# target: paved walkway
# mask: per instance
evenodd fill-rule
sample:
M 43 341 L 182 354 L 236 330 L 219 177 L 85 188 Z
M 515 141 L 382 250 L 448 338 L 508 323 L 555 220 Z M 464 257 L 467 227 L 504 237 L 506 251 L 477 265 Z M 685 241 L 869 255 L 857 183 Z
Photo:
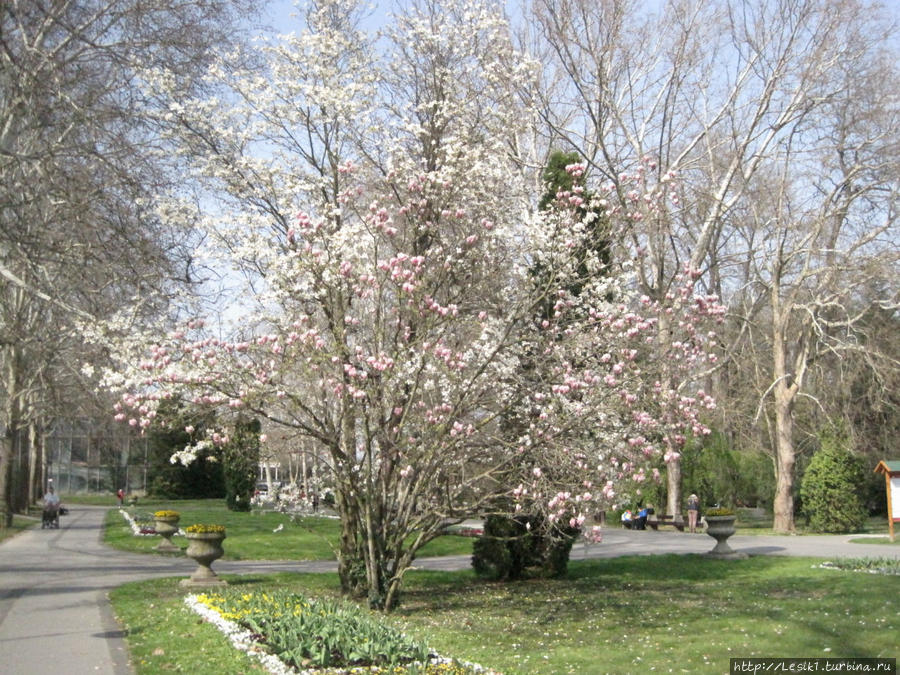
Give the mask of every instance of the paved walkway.
M 187 576 L 196 567 L 190 559 L 123 553 L 101 545 L 101 528 L 106 508 L 73 506 L 58 530 L 33 529 L 0 544 L 0 671 L 5 675 L 129 675 L 133 672 L 129 665 L 123 635 L 114 620 L 107 598 L 108 591 L 124 582 L 160 576 Z M 732 547 L 750 554 L 838 557 L 900 557 L 900 547 L 849 543 L 846 536 L 735 536 L 728 540 Z M 577 544 L 572 553 L 572 559 L 667 553 L 702 553 L 712 548 L 713 541 L 704 535 L 611 529 L 604 532 L 604 543 L 587 546 Z M 336 569 L 334 562 L 267 562 L 217 561 L 213 567 L 220 573 L 259 573 L 269 571 L 327 571 Z M 469 555 L 418 560 L 416 567 L 451 570 L 466 568 L 470 563 Z

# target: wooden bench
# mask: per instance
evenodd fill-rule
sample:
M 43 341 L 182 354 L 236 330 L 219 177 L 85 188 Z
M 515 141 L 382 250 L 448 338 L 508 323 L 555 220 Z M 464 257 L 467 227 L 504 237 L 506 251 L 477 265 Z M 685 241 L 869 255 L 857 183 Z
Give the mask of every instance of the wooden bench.
M 648 516 L 646 525 L 655 531 L 658 531 L 659 526 L 671 526 L 682 532 L 685 530 L 686 522 L 683 518 L 677 522 L 673 516 L 669 515 L 661 515 L 657 516 L 656 514 Z

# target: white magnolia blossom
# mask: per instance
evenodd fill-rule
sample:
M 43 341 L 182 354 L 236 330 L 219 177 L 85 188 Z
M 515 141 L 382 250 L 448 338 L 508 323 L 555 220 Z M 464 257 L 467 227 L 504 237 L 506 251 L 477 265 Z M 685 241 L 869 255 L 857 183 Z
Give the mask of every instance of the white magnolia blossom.
M 171 141 L 210 195 L 209 204 L 163 195 L 156 214 L 174 227 L 197 227 L 198 255 L 210 269 L 227 270 L 240 302 L 228 310 L 232 322 L 198 313 L 195 299 L 184 299 L 186 317 L 175 326 L 129 327 L 127 309 L 109 325 L 85 330 L 114 349 L 119 364 L 104 381 L 122 395 L 115 416 L 141 431 L 156 425 L 161 403 L 174 400 L 218 413 L 226 426 L 230 415 L 255 415 L 292 429 L 323 449 L 337 487 L 338 507 L 355 534 L 342 556 L 363 558 L 369 583 L 395 594 L 403 569 L 385 574 L 385 565 L 409 566 L 417 549 L 440 532 L 447 520 L 485 512 L 502 496 L 574 528 L 615 497 L 617 484 L 650 476 L 647 465 L 662 455 L 675 456 L 688 434 L 707 433 L 699 415 L 705 400 L 691 378 L 709 360 L 711 339 L 704 324 L 719 318 L 717 300 L 695 293 L 693 270 L 686 269 L 665 303 L 642 303 L 625 265 L 603 266 L 595 241 L 596 211 L 583 211 L 583 166 L 571 165 L 574 190 L 558 194 L 552 208 L 537 212 L 533 178 L 522 169 L 524 158 L 509 155 L 534 112 L 517 101 L 533 77 L 533 64 L 516 53 L 501 15 L 483 3 L 458 0 L 445 6 L 441 29 L 418 9 L 398 18 L 385 37 L 394 48 L 378 49 L 354 28 L 353 2 L 323 2 L 311 10 L 308 31 L 262 47 L 266 74 L 227 70 L 224 59 L 208 76 L 226 91 L 215 98 L 184 101 L 166 73 L 148 72 L 144 78 L 153 95 L 172 98 Z M 674 323 L 663 363 L 647 358 L 661 315 Z M 173 461 L 189 461 L 199 450 L 228 442 L 224 427 L 173 456 Z M 646 186 L 638 182 L 633 215 L 651 215 L 656 201 L 639 199 Z M 621 213 L 608 226 L 627 230 L 633 216 Z M 370 559 L 375 550 L 391 550 L 391 561 Z M 387 537 L 377 546 L 363 545 L 369 537 Z

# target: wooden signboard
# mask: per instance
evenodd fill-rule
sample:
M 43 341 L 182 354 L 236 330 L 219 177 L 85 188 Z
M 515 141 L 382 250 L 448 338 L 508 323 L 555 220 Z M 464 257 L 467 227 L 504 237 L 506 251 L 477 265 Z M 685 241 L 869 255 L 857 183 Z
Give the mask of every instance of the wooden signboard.
M 886 482 L 887 505 L 890 539 L 893 543 L 895 539 L 894 524 L 900 522 L 900 460 L 881 460 L 876 468 L 875 473 L 884 473 Z

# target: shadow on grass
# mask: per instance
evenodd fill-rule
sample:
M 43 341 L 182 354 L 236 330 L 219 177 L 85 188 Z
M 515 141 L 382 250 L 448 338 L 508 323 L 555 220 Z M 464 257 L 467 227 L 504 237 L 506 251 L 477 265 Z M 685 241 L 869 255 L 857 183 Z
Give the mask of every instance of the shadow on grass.
M 228 575 L 226 580 L 230 586 L 240 587 L 243 586 L 251 586 L 261 584 L 267 584 L 271 583 L 271 578 L 269 575 L 263 576 L 243 576 L 245 575 L 238 576 Z
M 645 581 L 670 581 L 680 583 L 692 581 L 706 581 L 728 579 L 732 580 L 741 575 L 757 575 L 783 563 L 771 557 L 755 556 L 745 560 L 718 560 L 707 558 L 700 554 L 671 554 L 663 555 L 624 557 L 599 560 L 571 561 L 566 579 L 599 578 L 612 577 L 618 580 L 632 579 L 636 582 Z
M 588 598 L 607 607 L 634 605 L 639 616 L 641 607 L 668 603 L 679 604 L 684 610 L 701 604 L 700 595 L 725 597 L 734 590 L 747 597 L 779 590 L 779 571 L 792 563 L 808 567 L 808 561 L 760 556 L 743 560 L 727 561 L 708 559 L 699 554 L 636 556 L 570 562 L 567 575 L 558 579 L 535 578 L 512 582 L 500 582 L 480 579 L 471 572 L 446 572 L 418 571 L 409 573 L 404 587 L 402 614 L 436 610 L 479 612 L 488 596 L 498 605 L 525 606 L 538 598 L 547 619 L 556 620 L 571 613 L 574 618 L 583 608 L 574 598 Z M 548 605 L 560 604 L 548 615 Z

